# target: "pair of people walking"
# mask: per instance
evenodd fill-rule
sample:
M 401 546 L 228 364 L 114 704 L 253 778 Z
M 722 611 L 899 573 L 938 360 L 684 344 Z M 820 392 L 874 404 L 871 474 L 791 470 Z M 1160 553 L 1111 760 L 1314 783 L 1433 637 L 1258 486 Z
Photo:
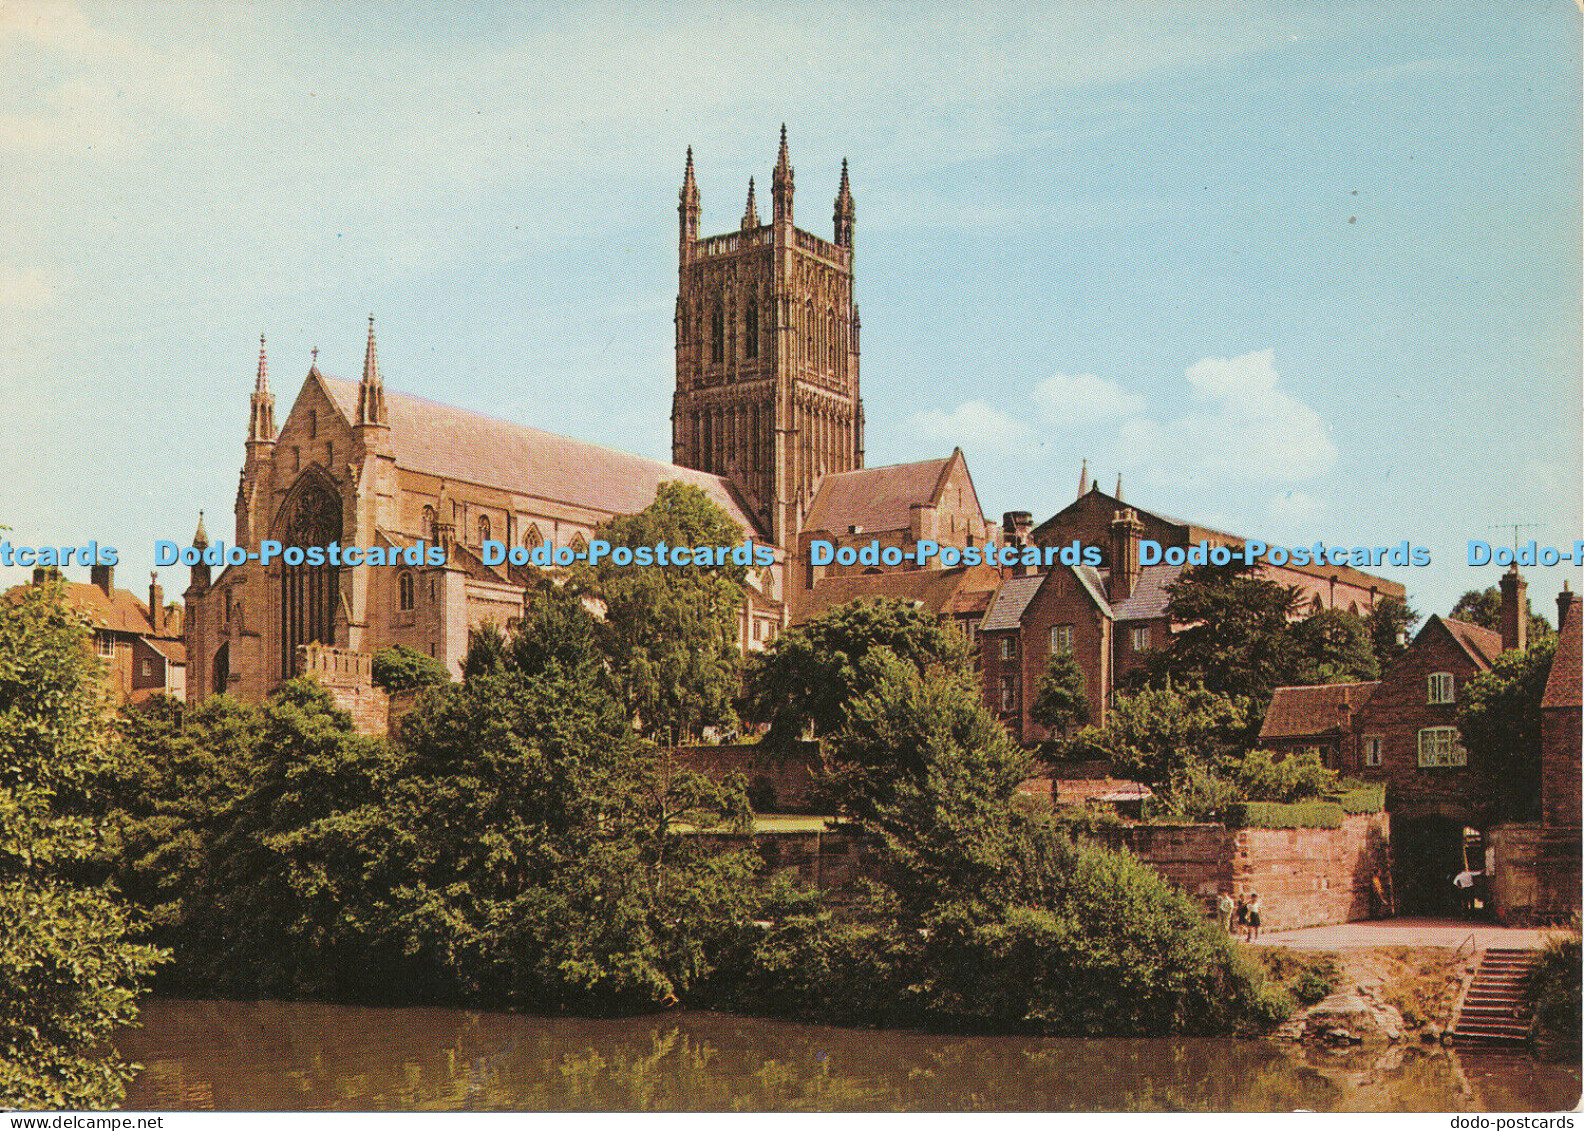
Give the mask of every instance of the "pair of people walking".
M 1255 891 L 1244 897 L 1239 897 L 1235 905 L 1229 892 L 1223 891 L 1217 900 L 1217 911 L 1221 928 L 1229 934 L 1235 935 L 1240 930 L 1244 935 L 1244 941 L 1251 943 L 1258 938 L 1261 925 L 1262 906 L 1259 894 Z M 1232 929 L 1235 918 L 1236 930 Z

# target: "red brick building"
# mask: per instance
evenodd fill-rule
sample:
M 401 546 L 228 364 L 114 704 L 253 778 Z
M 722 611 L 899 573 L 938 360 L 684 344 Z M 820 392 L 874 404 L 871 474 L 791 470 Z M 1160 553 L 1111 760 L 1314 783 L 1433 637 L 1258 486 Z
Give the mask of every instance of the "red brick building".
M 140 702 L 159 693 L 182 699 L 185 691 L 186 652 L 182 637 L 182 610 L 166 603 L 156 576 L 152 574 L 146 606 L 129 591 L 113 587 L 114 566 L 92 566 L 90 583 L 63 581 L 66 602 L 88 618 L 93 627 L 93 648 L 105 666 L 107 688 L 112 706 Z M 44 584 L 55 571 L 35 569 L 32 584 Z
M 1277 688 L 1263 720 L 1259 741 L 1261 747 L 1282 754 L 1312 752 L 1320 756 L 1326 766 L 1334 768 L 1357 763 L 1359 746 L 1355 728 L 1355 716 L 1380 685 L 1378 681 Z

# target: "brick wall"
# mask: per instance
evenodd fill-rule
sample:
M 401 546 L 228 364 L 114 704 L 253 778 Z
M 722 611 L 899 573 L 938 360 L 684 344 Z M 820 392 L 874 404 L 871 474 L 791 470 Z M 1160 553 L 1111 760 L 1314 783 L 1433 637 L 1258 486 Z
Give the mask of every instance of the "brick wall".
M 1371 877 L 1386 873 L 1389 817 L 1383 813 L 1347 816 L 1339 829 L 1227 829 L 1218 825 L 1138 825 L 1115 831 L 1109 838 L 1114 845 L 1127 848 L 1212 913 L 1217 894 L 1225 884 L 1235 896 L 1257 891 L 1261 895 L 1263 927 L 1278 930 L 1362 920 L 1371 916 Z
M 350 714 L 357 734 L 383 736 L 389 731 L 389 702 L 386 693 L 372 685 L 372 658 L 368 653 L 351 651 L 318 644 L 300 645 L 297 650 L 297 673 L 314 679 L 325 686 L 338 706 Z
M 1497 921 L 1509 925 L 1563 921 L 1580 910 L 1580 831 L 1578 826 L 1545 826 L 1535 823 L 1498 825 L 1488 831 L 1487 836 L 1494 860 L 1488 887 Z
M 758 810 L 765 812 L 811 812 L 822 768 L 817 742 L 800 742 L 788 753 L 781 757 L 762 745 L 752 744 L 678 747 L 672 750 L 677 762 L 687 768 L 717 780 L 739 771 L 748 782 Z M 769 794 L 767 800 L 759 794 Z

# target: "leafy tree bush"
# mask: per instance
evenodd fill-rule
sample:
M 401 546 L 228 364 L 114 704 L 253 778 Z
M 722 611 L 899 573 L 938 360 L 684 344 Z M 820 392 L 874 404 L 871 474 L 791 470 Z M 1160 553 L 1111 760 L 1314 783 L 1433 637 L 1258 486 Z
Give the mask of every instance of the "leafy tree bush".
M 372 681 L 375 686 L 389 693 L 404 691 L 450 682 L 450 673 L 442 662 L 405 645 L 394 645 L 377 649 L 372 656 Z
M 846 722 L 848 705 L 870 690 L 873 672 L 864 670 L 862 660 L 880 647 L 920 671 L 930 667 L 961 668 L 968 653 L 962 637 L 935 616 L 904 600 L 872 600 L 857 600 L 832 609 L 779 635 L 771 645 L 755 657 L 748 674 L 748 697 L 754 719 L 771 725 L 768 741 L 777 742 L 799 738 L 808 728 L 816 735 L 831 735 Z
M 1501 618 L 1502 600 L 1501 592 L 1498 586 L 1492 586 L 1482 590 L 1467 590 L 1456 602 L 1449 615 L 1454 618 L 1499 632 L 1502 626 Z M 1532 644 L 1554 634 L 1554 629 L 1544 616 L 1530 611 L 1528 616 L 1527 637 Z
M 1584 1025 L 1580 1002 L 1584 1002 L 1584 982 L 1581 978 L 1581 938 L 1575 934 L 1550 940 L 1525 975 L 1522 985 L 1523 996 L 1533 1012 L 1532 1035 L 1539 1042 L 1555 1051 L 1559 1059 L 1578 1055 Z
M 27 588 L 0 604 L 0 923 L 0 1107 L 110 1107 L 121 1098 L 131 1072 L 106 1045 L 111 1032 L 135 1019 L 138 987 L 162 956 L 155 949 L 127 942 L 131 924 L 124 909 L 103 890 L 86 886 L 73 877 L 85 859 L 102 854 L 99 832 L 91 821 L 65 811 L 68 800 L 82 801 L 89 781 L 103 767 L 101 670 L 88 649 L 89 629 L 81 617 L 65 606 L 59 585 Z
M 1117 694 L 1105 729 L 1085 728 L 1064 745 L 1065 758 L 1109 760 L 1116 772 L 1148 784 L 1158 792 L 1170 792 L 1191 771 L 1236 762 L 1247 748 L 1250 725 L 1249 700 L 1211 692 L 1200 686 L 1186 687 L 1147 687 L 1132 695 Z
M 1052 655 L 1031 709 L 1031 716 L 1034 722 L 1058 733 L 1064 733 L 1071 727 L 1083 725 L 1088 718 L 1089 712 L 1085 678 L 1073 652 L 1063 652 Z
M 1322 610 L 1288 627 L 1293 646 L 1293 667 L 1289 675 L 1294 685 L 1360 682 L 1379 678 L 1380 670 L 1373 646 L 1369 626 L 1364 619 L 1348 611 L 1333 608 Z
M 617 565 L 609 558 L 573 571 L 572 590 L 598 599 L 605 611 L 593 631 L 615 676 L 619 698 L 646 738 L 685 742 L 708 726 L 728 727 L 736 723 L 732 702 L 740 688 L 740 657 L 737 647 L 737 626 L 747 566 L 730 561 L 713 565 L 669 566 Z M 595 535 L 614 546 L 735 547 L 743 542 L 743 530 L 698 487 L 673 481 L 659 485 L 655 501 L 638 514 L 613 518 L 599 527 Z
M 1420 619 L 1420 615 L 1402 600 L 1394 597 L 1381 597 L 1364 619 L 1370 638 L 1372 650 L 1382 671 L 1405 651 L 1414 626 Z
M 1519 821 L 1538 820 L 1540 803 L 1539 747 L 1540 735 L 1540 707 L 1555 651 L 1556 639 L 1553 635 L 1537 642 L 1524 652 L 1506 651 L 1496 658 L 1489 669 L 1465 683 L 1461 689 L 1457 718 L 1463 744 L 1468 752 L 1470 766 L 1479 766 L 1496 820 Z

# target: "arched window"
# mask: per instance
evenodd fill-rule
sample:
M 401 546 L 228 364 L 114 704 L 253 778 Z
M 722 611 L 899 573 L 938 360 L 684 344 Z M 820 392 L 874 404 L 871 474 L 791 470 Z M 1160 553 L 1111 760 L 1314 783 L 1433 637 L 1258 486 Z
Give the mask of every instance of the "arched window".
M 399 607 L 403 611 L 412 611 L 415 606 L 415 593 L 414 576 L 410 570 L 402 570 L 398 576 Z
M 312 565 L 305 562 L 295 566 L 283 565 L 281 572 L 280 630 L 282 674 L 288 677 L 295 674 L 296 649 L 299 645 L 316 642 L 333 645 L 335 641 L 335 619 L 339 601 L 339 568 L 328 564 Z M 340 540 L 342 533 L 342 507 L 339 499 L 324 483 L 309 483 L 295 501 L 284 530 L 283 545 L 290 547 L 323 547 Z
M 220 646 L 213 657 L 211 694 L 225 694 L 229 684 L 229 643 Z
M 491 526 L 490 521 L 487 515 L 480 515 L 478 521 L 477 525 L 479 541 L 480 546 L 491 537 Z
M 436 538 L 437 512 L 432 506 L 425 505 L 422 511 L 421 534 L 423 538 L 432 540 Z
M 574 535 L 571 541 L 570 546 L 575 555 L 581 555 L 585 553 L 587 549 L 587 543 L 581 533 Z
M 745 356 L 749 359 L 756 359 L 759 355 L 758 333 L 759 329 L 759 315 L 756 296 L 750 295 L 745 311 L 744 337 L 745 345 Z
M 720 363 L 724 360 L 725 346 L 725 316 L 721 306 L 718 302 L 714 307 L 712 315 L 711 359 L 712 363 Z
M 536 524 L 531 524 L 524 535 L 523 543 L 525 547 L 531 550 L 537 547 L 543 543 L 543 536 Z
M 310 409 L 307 415 L 307 430 L 309 439 L 315 439 L 317 436 L 317 411 Z

